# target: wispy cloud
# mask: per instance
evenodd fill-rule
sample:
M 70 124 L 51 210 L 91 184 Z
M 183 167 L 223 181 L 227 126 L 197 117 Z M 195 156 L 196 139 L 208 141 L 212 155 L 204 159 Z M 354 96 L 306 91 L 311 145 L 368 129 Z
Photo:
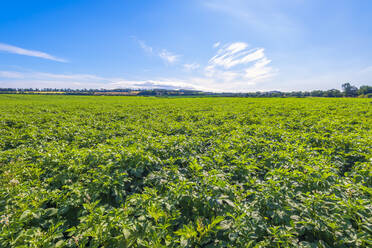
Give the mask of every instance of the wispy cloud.
M 12 71 L 0 71 L 0 79 L 3 78 L 19 79 L 24 77 L 25 76 L 21 73 Z
M 67 62 L 67 60 L 53 56 L 49 54 L 39 51 L 33 50 L 29 50 L 22 48 L 6 44 L 0 43 L 0 51 L 16 54 L 28 56 L 41 58 L 49 60 L 51 60 L 59 62 Z
M 218 41 L 211 46 L 217 50 L 216 54 L 210 58 L 206 64 L 202 67 L 199 63 L 186 63 L 182 65 L 183 69 L 189 73 L 192 73 L 192 77 L 174 80 L 171 82 L 188 82 L 196 89 L 206 89 L 214 91 L 237 91 L 244 90 L 251 88 L 259 82 L 273 77 L 278 71 L 270 66 L 271 60 L 266 57 L 264 48 L 251 48 L 246 42 L 235 42 L 224 44 Z M 173 64 L 177 62 L 180 56 L 172 53 L 165 49 L 158 52 L 144 42 L 135 38 L 141 48 L 146 52 L 159 57 L 168 64 Z
M 209 10 L 221 13 L 229 17 L 239 21 L 240 25 L 247 25 L 247 27 L 251 28 L 257 32 L 263 33 L 270 36 L 279 36 L 281 37 L 286 36 L 291 36 L 301 32 L 301 28 L 297 22 L 289 17 L 286 13 L 285 8 L 289 6 L 299 6 L 303 7 L 305 1 L 299 0 L 283 0 L 279 1 L 275 0 L 255 1 L 233 0 L 227 0 L 223 1 L 219 0 L 204 0 L 199 2 Z
M 177 79 L 161 78 L 163 79 L 137 80 L 130 80 L 123 78 L 108 78 L 90 74 L 58 74 L 41 72 L 27 71 L 23 72 L 13 71 L 0 71 L 0 83 L 1 87 L 20 88 L 71 88 L 75 89 L 80 88 L 93 88 L 97 89 L 102 88 L 109 89 L 120 88 L 143 89 L 151 89 L 158 88 L 175 90 L 176 89 L 191 89 L 208 90 L 200 85 L 200 87 L 183 80 Z
M 183 65 L 184 69 L 188 71 L 192 71 L 197 69 L 200 68 L 200 65 L 196 63 L 193 63 L 189 64 L 185 64 Z
M 205 90 L 205 88 L 200 87 L 194 84 L 178 79 L 173 79 L 165 78 L 167 79 L 149 80 L 133 80 L 135 81 L 127 80 L 119 80 L 112 83 L 111 86 L 114 88 L 123 88 L 144 89 L 160 89 L 158 88 L 164 89 L 175 90 L 179 89 L 200 90 Z
M 209 61 L 210 66 L 221 66 L 228 69 L 237 65 L 246 64 L 250 62 L 264 58 L 264 49 L 262 48 L 256 49 L 252 49 L 248 50 L 248 44 L 241 42 L 236 42 L 219 49 L 218 53 Z
M 216 55 L 211 58 L 205 68 L 205 77 L 212 78 L 221 83 L 239 84 L 235 86 L 241 87 L 242 84 L 251 85 L 256 83 L 262 79 L 272 77 L 275 73 L 277 71 L 268 65 L 272 62 L 266 56 L 263 48 L 257 48 L 249 49 L 249 45 L 244 42 L 234 42 L 223 46 L 218 50 Z
M 174 54 L 170 52 L 165 49 L 161 49 L 163 50 L 158 53 L 158 54 L 161 59 L 162 59 L 167 63 L 172 64 L 176 62 L 178 60 L 179 56 L 179 55 Z
M 179 69 L 187 70 L 189 74 L 185 74 L 174 78 L 164 78 L 138 77 L 133 80 L 126 78 L 103 77 L 90 74 L 59 74 L 30 71 L 10 71 L 8 70 L 0 71 L 0 83 L 1 87 L 27 88 L 31 87 L 44 88 L 105 88 L 110 89 L 114 88 L 151 89 L 155 88 L 172 89 L 190 89 L 219 92 L 217 91 L 239 92 L 252 90 L 256 90 L 260 87 L 259 83 L 265 82 L 276 74 L 277 70 L 270 66 L 271 60 L 267 57 L 263 48 L 251 48 L 246 42 L 232 42 L 234 43 L 222 44 L 216 47 L 215 54 L 203 65 L 196 63 L 190 63 L 182 64 Z M 159 53 L 167 63 L 174 63 L 178 60 L 178 55 L 174 55 L 166 50 L 161 50 Z M 151 52 L 155 57 L 159 54 L 152 49 L 149 49 L 145 42 L 143 49 Z
M 372 66 L 367 66 L 369 67 L 364 68 L 359 72 L 363 74 L 366 73 L 371 73 L 372 71 Z
M 138 43 L 143 50 L 148 53 L 151 54 L 153 53 L 153 49 L 152 47 L 147 45 L 144 41 L 140 40 L 138 40 Z
M 173 64 L 178 61 L 178 60 L 180 56 L 171 52 L 166 49 L 161 49 L 160 51 L 156 52 L 154 48 L 148 45 L 145 41 L 137 39 L 137 37 L 133 36 L 132 37 L 138 44 L 142 49 L 144 51 L 148 54 L 157 56 L 158 57 L 162 59 L 167 64 Z
M 112 79 L 105 78 L 94 75 L 88 74 L 60 74 L 40 72 L 30 71 L 0 71 L 0 85 L 3 87 L 26 88 L 32 87 L 37 88 L 77 88 L 96 87 L 100 88 L 112 82 Z

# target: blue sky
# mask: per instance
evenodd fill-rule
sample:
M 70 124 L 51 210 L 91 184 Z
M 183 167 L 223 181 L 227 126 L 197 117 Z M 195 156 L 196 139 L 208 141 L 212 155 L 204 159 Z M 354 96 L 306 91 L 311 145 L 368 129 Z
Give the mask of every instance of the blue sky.
M 342 83 L 349 81 L 358 86 L 372 83 L 372 34 L 371 29 L 372 1 L 366 0 L 243 0 L 161 0 L 157 1 L 143 0 L 83 0 L 25 1 L 2 1 L 0 11 L 0 87 L 105 88 L 181 88 L 217 91 L 307 90 L 339 88 Z

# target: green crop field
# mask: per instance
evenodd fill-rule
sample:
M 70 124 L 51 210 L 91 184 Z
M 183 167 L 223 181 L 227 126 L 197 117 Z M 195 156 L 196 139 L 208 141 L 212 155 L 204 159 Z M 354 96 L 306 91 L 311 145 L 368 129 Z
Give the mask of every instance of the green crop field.
M 372 247 L 372 241 L 372 132 L 372 103 L 370 99 L 332 98 L 173 98 L 90 96 L 0 95 L 0 247 Z

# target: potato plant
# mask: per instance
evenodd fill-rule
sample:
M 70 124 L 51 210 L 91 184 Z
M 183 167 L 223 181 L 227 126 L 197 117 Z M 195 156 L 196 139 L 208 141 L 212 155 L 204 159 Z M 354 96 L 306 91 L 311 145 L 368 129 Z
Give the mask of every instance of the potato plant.
M 246 98 L 173 98 L 90 96 L 52 96 L 0 95 L 0 247 L 277 247 L 372 247 L 372 241 L 372 152 L 372 101 L 367 99 L 281 98 L 254 99 Z

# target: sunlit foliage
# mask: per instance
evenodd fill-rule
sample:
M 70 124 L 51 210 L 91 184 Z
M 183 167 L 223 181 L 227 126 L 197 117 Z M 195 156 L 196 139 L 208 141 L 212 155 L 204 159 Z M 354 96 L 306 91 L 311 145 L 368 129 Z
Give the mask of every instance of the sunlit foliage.
M 213 98 L 157 98 L 125 97 L 0 95 L 0 247 L 371 247 L 372 227 L 371 184 L 372 160 L 372 105 L 369 99 L 279 99 Z

